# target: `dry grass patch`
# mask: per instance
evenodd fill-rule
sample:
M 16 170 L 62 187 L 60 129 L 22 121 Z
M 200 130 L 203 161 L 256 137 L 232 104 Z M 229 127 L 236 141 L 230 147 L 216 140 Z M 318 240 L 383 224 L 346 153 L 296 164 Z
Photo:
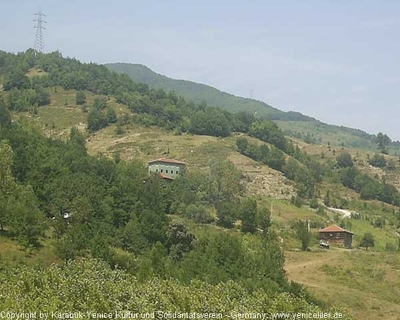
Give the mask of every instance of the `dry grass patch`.
M 394 254 L 371 252 L 356 250 L 332 249 L 323 252 L 285 252 L 286 262 L 286 268 L 289 279 L 304 284 L 315 296 L 324 301 L 329 305 L 339 304 L 345 307 L 357 319 L 397 319 L 400 312 L 400 254 Z

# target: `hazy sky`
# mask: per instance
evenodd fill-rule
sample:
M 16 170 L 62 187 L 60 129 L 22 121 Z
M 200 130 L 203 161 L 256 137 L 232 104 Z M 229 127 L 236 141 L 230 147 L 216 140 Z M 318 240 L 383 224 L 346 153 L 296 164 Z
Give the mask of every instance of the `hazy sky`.
M 264 101 L 282 110 L 298 111 L 328 123 L 359 128 L 371 133 L 385 132 L 393 139 L 400 139 L 400 62 L 400 1 L 380 0 L 373 1 L 363 0 L 306 0 L 258 1 L 254 0 L 194 1 L 76 0 L 0 0 L 0 49 L 12 52 L 24 51 L 33 45 L 35 35 L 34 14 L 40 6 L 46 15 L 47 25 L 44 35 L 46 52 L 60 50 L 64 56 L 74 57 L 82 61 L 99 63 L 116 62 L 142 63 L 159 73 L 170 77 L 190 80 L 211 85 L 227 92 Z

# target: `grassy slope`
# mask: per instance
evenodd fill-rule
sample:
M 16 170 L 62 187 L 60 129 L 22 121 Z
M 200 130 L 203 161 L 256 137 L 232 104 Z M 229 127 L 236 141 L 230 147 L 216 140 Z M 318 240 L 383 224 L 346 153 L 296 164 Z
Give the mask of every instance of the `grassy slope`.
M 305 206 L 299 208 L 292 206 L 288 200 L 276 198 L 289 198 L 293 190 L 292 183 L 283 177 L 280 173 L 239 154 L 235 148 L 235 137 L 222 138 L 188 135 L 176 136 L 162 129 L 132 124 L 124 127 L 125 132 L 122 136 L 115 133 L 115 126 L 111 126 L 89 136 L 87 146 L 91 154 L 101 153 L 111 157 L 117 150 L 125 160 L 140 159 L 144 161 L 164 156 L 183 160 L 188 163 L 189 169 L 200 168 L 206 170 L 211 160 L 230 159 L 244 174 L 243 182 L 246 186 L 247 195 L 256 197 L 261 206 L 267 206 L 272 209 L 273 228 L 282 239 L 282 246 L 286 249 L 287 267 L 289 278 L 305 284 L 321 299 L 331 304 L 339 303 L 347 307 L 357 318 L 372 319 L 382 315 L 384 311 L 392 312 L 399 311 L 393 296 L 400 292 L 400 285 L 396 279 L 391 289 L 389 283 L 399 270 L 393 266 L 400 261 L 399 255 L 394 253 L 385 253 L 384 259 L 379 258 L 382 253 L 376 252 L 372 253 L 359 250 L 347 251 L 336 249 L 325 252 L 318 252 L 316 237 L 312 241 L 313 253 L 295 252 L 291 249 L 301 247 L 289 226 L 294 219 L 306 219 L 325 224 L 333 222 L 334 214 L 319 215 L 313 210 Z M 52 105 L 39 108 L 37 117 L 26 113 L 13 116 L 24 118 L 33 119 L 46 134 L 63 138 L 67 136 L 71 127 L 77 126 L 84 130 L 87 115 L 79 106 L 75 105 L 75 92 L 58 89 L 52 92 Z M 15 243 L 1 234 L 0 248 L 10 264 L 26 261 L 31 264 L 41 261 L 46 264 L 57 260 L 47 239 L 43 241 L 43 247 L 29 254 L 21 251 Z M 363 232 L 373 232 L 377 242 L 376 251 L 384 251 L 386 243 L 395 244 L 398 239 L 393 228 L 387 225 L 382 229 L 373 228 L 370 223 L 364 220 L 352 220 L 352 229 L 356 234 L 354 242 L 356 246 Z M 326 158 L 334 158 L 332 151 L 328 151 L 326 145 L 310 145 L 299 141 L 301 148 L 318 158 L 323 151 Z M 354 209 L 360 206 L 356 194 L 336 183 L 325 186 L 354 199 Z M 368 202 L 368 208 L 363 211 L 377 216 L 387 214 L 379 202 Z M 127 111 L 126 106 L 118 105 L 112 97 L 108 103 L 115 108 L 119 114 Z M 367 152 L 348 150 L 361 159 L 365 159 Z M 95 98 L 91 93 L 86 93 L 89 105 Z M 260 143 L 257 139 L 247 137 L 253 142 Z M 335 294 L 333 289 L 343 292 L 343 294 Z M 371 278 L 369 271 L 376 275 Z M 369 286 L 374 286 L 369 290 L 365 290 Z M 205 227 L 215 229 L 210 225 Z
M 273 119 L 283 119 L 276 121 L 281 129 L 291 134 L 311 135 L 313 140 L 325 144 L 329 141 L 332 146 L 339 146 L 343 145 L 348 147 L 372 150 L 376 150 L 376 146 L 374 142 L 374 136 L 360 130 L 344 127 L 326 124 L 298 113 L 284 112 L 257 100 L 239 97 L 220 91 L 210 86 L 189 81 L 172 79 L 154 72 L 145 66 L 137 64 L 119 63 L 105 65 L 110 69 L 120 73 L 125 73 L 135 81 L 145 83 L 154 88 L 162 88 L 167 91 L 174 91 L 181 95 L 186 99 L 198 103 L 205 100 L 209 105 L 218 106 L 231 112 L 246 111 L 253 113 L 257 111 L 257 115 L 261 117 L 273 117 Z M 400 148 L 397 146 L 392 146 L 392 151 L 400 153 Z M 292 121 L 296 119 L 301 121 Z
M 400 271 L 400 254 L 390 253 L 367 252 L 359 250 L 346 251 L 344 248 L 320 252 L 286 252 L 286 268 L 289 279 L 302 283 L 313 293 L 322 300 L 330 304 L 335 303 L 345 306 L 356 319 L 399 319 L 400 307 L 400 281 L 398 276 Z

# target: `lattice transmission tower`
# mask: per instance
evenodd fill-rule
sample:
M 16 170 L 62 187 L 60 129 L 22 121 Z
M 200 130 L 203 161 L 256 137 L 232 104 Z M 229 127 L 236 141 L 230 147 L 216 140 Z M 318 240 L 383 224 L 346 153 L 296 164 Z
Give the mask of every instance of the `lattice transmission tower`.
M 35 13 L 36 18 L 33 21 L 37 22 L 37 25 L 33 28 L 36 28 L 36 34 L 34 44 L 34 49 L 38 52 L 43 52 L 44 48 L 43 30 L 45 30 L 44 24 L 47 23 L 43 18 L 47 16 L 41 12 L 41 9 L 39 9 L 39 12 Z

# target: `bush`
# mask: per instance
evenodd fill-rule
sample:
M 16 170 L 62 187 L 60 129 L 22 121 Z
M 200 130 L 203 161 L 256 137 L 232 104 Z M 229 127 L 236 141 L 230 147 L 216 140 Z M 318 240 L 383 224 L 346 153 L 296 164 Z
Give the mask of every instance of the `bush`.
M 206 207 L 201 205 L 197 206 L 197 205 L 192 204 L 187 207 L 186 206 L 185 214 L 188 218 L 198 223 L 209 223 L 213 221 L 214 220 L 210 213 L 208 211 Z
M 387 162 L 384 156 L 377 153 L 375 153 L 373 157 L 368 161 L 370 165 L 381 168 L 385 167 Z
M 291 199 L 291 204 L 295 205 L 295 206 L 300 208 L 302 206 L 303 202 L 302 198 L 298 196 L 292 196 Z
M 316 213 L 320 215 L 321 215 L 325 214 L 325 210 L 323 206 L 321 205 L 319 205 L 317 210 Z
M 310 208 L 317 209 L 319 205 L 318 204 L 318 200 L 316 198 L 312 198 L 314 199 L 311 199 L 309 206 L 310 204 Z
M 120 124 L 118 123 L 116 127 L 116 133 L 117 135 L 121 135 L 125 133 L 125 132 Z
M 76 94 L 76 104 L 78 105 L 82 105 L 86 103 L 86 96 L 84 92 L 82 91 L 78 91 Z
M 348 167 L 352 167 L 354 165 L 353 162 L 351 155 L 347 152 L 341 152 L 336 158 L 336 159 L 338 166 L 344 168 Z

